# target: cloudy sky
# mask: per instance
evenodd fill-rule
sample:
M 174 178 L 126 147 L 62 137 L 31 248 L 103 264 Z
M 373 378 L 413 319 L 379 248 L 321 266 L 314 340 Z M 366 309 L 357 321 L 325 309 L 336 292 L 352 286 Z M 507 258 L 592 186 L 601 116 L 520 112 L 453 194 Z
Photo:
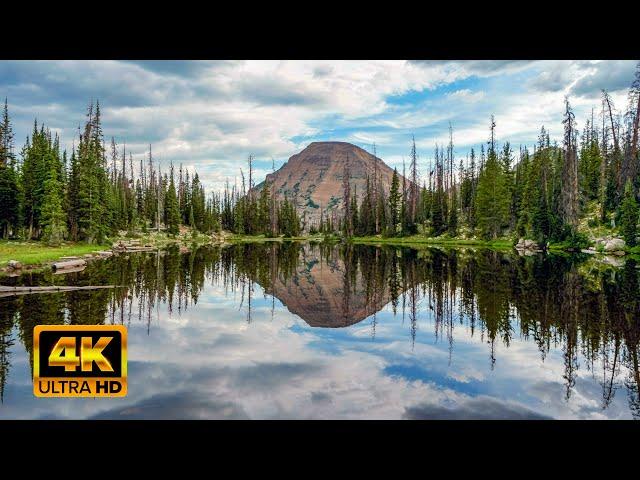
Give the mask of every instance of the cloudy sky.
M 91 99 L 100 99 L 106 138 L 114 137 L 119 145 L 125 142 L 135 158 L 146 153 L 151 142 L 155 156 L 165 166 L 171 161 L 198 170 L 208 188 L 219 188 L 227 178 L 233 182 L 250 153 L 258 159 L 258 179 L 271 169 L 272 159 L 277 167 L 312 141 L 335 140 L 352 142 L 370 151 L 375 141 L 378 155 L 393 166 L 400 166 L 410 149 L 411 135 L 415 135 L 421 161 L 425 166 L 433 155 L 435 144 L 447 142 L 450 122 L 453 128 L 456 155 L 465 156 L 471 147 L 487 141 L 490 115 L 496 115 L 498 140 L 508 140 L 515 146 L 534 143 L 543 124 L 557 140 L 561 138 L 563 98 L 568 95 L 575 109 L 580 129 L 591 115 L 591 108 L 599 106 L 600 88 L 609 90 L 619 111 L 626 107 L 626 92 L 633 78 L 636 62 L 619 60 L 591 61 L 213 61 L 100 61 L 0 61 L 0 95 L 8 97 L 19 151 L 36 118 L 61 135 L 63 144 L 70 148 Z

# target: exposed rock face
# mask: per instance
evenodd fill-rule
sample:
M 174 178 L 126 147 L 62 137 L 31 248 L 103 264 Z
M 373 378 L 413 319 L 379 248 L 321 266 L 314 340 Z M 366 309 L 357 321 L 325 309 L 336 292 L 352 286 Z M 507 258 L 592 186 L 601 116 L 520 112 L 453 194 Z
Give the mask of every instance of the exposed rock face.
M 382 184 L 385 192 L 389 191 L 394 171 L 379 158 L 352 144 L 344 142 L 313 142 L 300 153 L 292 156 L 278 171 L 267 175 L 266 180 L 271 186 L 271 191 L 276 193 L 277 198 L 282 199 L 286 195 L 288 199 L 294 202 L 300 215 L 305 214 L 307 228 L 319 223 L 321 209 L 326 217 L 335 214 L 341 219 L 343 208 L 343 178 L 345 163 L 349 161 L 351 193 L 357 193 L 359 203 L 366 188 L 367 175 L 372 183 L 375 175 Z M 255 188 L 261 188 L 262 183 Z M 399 179 L 402 184 L 402 176 Z

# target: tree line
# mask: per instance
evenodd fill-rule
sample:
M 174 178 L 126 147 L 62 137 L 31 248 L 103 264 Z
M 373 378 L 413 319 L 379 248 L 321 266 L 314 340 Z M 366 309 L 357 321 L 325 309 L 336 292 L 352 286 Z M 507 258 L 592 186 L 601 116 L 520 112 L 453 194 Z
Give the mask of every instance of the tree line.
M 468 236 L 477 235 L 488 240 L 509 236 L 533 239 L 540 243 L 565 241 L 579 244 L 585 240 L 578 230 L 579 221 L 590 207 L 597 207 L 597 213 L 589 222 L 589 226 L 604 225 L 618 227 L 629 245 L 637 244 L 638 198 L 640 186 L 638 147 L 638 135 L 640 115 L 640 63 L 629 92 L 627 109 L 620 114 L 607 91 L 602 90 L 601 105 L 597 113 L 595 109 L 580 133 L 569 99 L 565 99 L 563 122 L 564 134 L 561 142 L 551 141 L 549 133 L 543 125 L 534 148 L 520 147 L 517 155 L 508 140 L 499 146 L 495 135 L 496 121 L 491 117 L 488 142 L 477 150 L 472 148 L 466 158 L 455 158 L 452 126 L 447 146 L 437 146 L 426 175 L 419 175 L 415 138 L 412 143 L 408 173 L 403 162 L 402 176 L 395 168 L 389 189 L 385 190 L 375 172 L 366 182 L 366 188 L 359 203 L 356 192 L 351 192 L 349 165 L 345 162 L 343 189 L 343 216 L 337 223 L 323 215 L 318 225 L 310 228 L 323 232 L 339 231 L 348 236 L 400 236 L 415 235 L 420 229 L 428 236 Z
M 618 228 L 629 246 L 637 245 L 640 179 L 638 144 L 640 113 L 640 63 L 629 91 L 627 108 L 619 112 L 607 91 L 602 91 L 600 107 L 592 113 L 580 133 L 569 99 L 565 99 L 562 141 L 553 141 L 543 125 L 535 145 L 514 150 L 508 141 L 498 145 L 495 117 L 491 117 L 488 142 L 456 159 L 451 125 L 448 145 L 438 145 L 424 175 L 420 174 L 416 142 L 412 142 L 408 173 L 403 162 L 402 175 L 395 169 L 388 189 L 375 169 L 367 179 L 364 192 L 352 191 L 349 159 L 344 162 L 342 210 L 340 217 L 322 210 L 318 224 L 306 225 L 290 198 L 278 198 L 268 181 L 255 185 L 252 155 L 248 159 L 248 179 L 240 168 L 241 184 L 227 182 L 223 190 L 206 195 L 197 172 L 165 170 L 153 159 L 151 145 L 146 159 L 140 158 L 136 169 L 132 154 L 112 140 L 108 149 L 105 145 L 98 102 L 88 108 L 87 119 L 70 156 L 61 150 L 59 136 L 36 122 L 18 157 L 14 153 L 14 141 L 6 99 L 0 129 L 0 236 L 39 239 L 55 244 L 63 240 L 101 242 L 120 231 L 162 229 L 177 235 L 181 224 L 207 234 L 223 230 L 238 234 L 295 237 L 303 232 L 360 236 L 409 236 L 421 232 L 429 236 L 476 236 L 489 240 L 506 237 L 529 238 L 541 244 L 564 241 L 577 246 L 588 242 L 577 225 L 589 213 L 588 225 Z
M 247 195 L 245 188 L 232 188 L 220 193 L 206 194 L 197 172 L 192 173 L 180 166 L 176 173 L 173 164 L 165 171 L 153 157 L 151 144 L 147 155 L 134 163 L 132 152 L 127 152 L 126 144 L 119 146 L 112 136 L 109 147 L 105 146 L 99 101 L 89 106 L 85 123 L 70 154 L 61 148 L 59 135 L 36 121 L 19 155 L 15 155 L 13 130 L 6 98 L 0 128 L 0 238 L 21 238 L 31 240 L 42 240 L 54 245 L 66 240 L 100 243 L 120 232 L 162 230 L 174 235 L 179 234 L 181 225 L 190 227 L 194 233 L 201 232 L 208 234 L 224 229 L 240 233 L 296 236 L 300 230 L 300 222 L 292 204 L 286 200 L 281 202 L 271 198 L 268 188 L 263 188 L 259 197 L 252 191 Z

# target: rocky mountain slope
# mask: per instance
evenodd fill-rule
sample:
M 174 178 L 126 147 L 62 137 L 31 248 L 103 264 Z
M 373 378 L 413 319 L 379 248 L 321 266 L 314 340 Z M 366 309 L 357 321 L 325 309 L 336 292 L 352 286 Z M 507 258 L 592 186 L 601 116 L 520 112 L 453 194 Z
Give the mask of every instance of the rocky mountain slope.
M 345 163 L 349 162 L 351 192 L 356 193 L 360 201 L 366 188 L 367 175 L 373 183 L 374 174 L 382 184 L 384 191 L 388 193 L 394 171 L 379 158 L 372 155 L 360 147 L 344 142 L 313 142 L 298 154 L 294 155 L 277 171 L 267 175 L 266 179 L 271 187 L 271 191 L 276 193 L 277 198 L 282 199 L 286 195 L 288 199 L 294 202 L 299 213 L 305 216 L 306 228 L 319 223 L 321 210 L 325 217 L 335 215 L 337 219 L 342 216 L 343 178 Z M 262 183 L 255 188 L 261 188 Z

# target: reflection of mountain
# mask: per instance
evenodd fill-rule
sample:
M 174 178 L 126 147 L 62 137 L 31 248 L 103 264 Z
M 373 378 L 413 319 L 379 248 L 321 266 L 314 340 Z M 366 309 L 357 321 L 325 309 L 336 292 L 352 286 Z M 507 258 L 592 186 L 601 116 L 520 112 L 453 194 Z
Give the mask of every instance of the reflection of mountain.
M 337 328 L 353 325 L 382 309 L 392 299 L 387 285 L 377 291 L 372 291 L 367 286 L 361 273 L 355 265 L 346 268 L 343 258 L 323 258 L 317 250 L 302 248 L 300 252 L 300 261 L 294 273 L 285 283 L 281 278 L 276 278 L 273 288 L 267 287 L 266 291 L 277 298 L 293 313 L 299 316 L 312 327 Z

